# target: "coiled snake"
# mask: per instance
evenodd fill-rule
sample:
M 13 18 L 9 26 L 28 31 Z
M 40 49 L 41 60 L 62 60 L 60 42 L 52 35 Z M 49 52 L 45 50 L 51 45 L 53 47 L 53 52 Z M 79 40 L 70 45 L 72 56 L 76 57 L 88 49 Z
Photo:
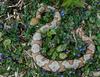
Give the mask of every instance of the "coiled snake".
M 83 66 L 84 66 L 84 65 L 87 61 L 88 60 L 92 58 L 95 50 L 95 46 L 91 38 L 85 35 L 82 29 L 83 28 L 78 28 L 75 32 L 85 43 L 87 45 L 86 54 L 85 54 L 81 57 L 77 59 L 71 60 L 65 60 L 61 61 L 51 60 L 43 56 L 40 51 L 41 51 L 42 43 L 42 36 L 41 38 L 42 32 L 47 31 L 50 29 L 52 29 L 58 26 L 60 23 L 61 18 L 60 15 L 59 11 L 54 8 L 55 7 L 47 6 L 41 6 L 38 10 L 36 14 L 36 18 L 39 19 L 41 19 L 41 15 L 45 10 L 45 12 L 49 10 L 55 11 L 54 12 L 54 18 L 52 22 L 46 24 L 36 31 L 33 36 L 32 41 L 32 48 L 31 46 L 32 55 L 34 62 L 40 67 L 48 71 L 57 72 L 62 72 L 66 70 L 67 69 L 71 69 L 69 68 L 75 69 L 79 68 Z

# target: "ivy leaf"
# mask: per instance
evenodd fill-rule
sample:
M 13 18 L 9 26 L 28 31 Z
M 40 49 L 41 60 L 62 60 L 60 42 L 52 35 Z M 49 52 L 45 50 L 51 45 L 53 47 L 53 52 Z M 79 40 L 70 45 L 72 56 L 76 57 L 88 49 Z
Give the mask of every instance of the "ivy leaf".
M 11 40 L 10 39 L 6 39 L 3 43 L 3 44 L 5 47 L 6 48 L 11 46 L 10 43 L 11 45 Z

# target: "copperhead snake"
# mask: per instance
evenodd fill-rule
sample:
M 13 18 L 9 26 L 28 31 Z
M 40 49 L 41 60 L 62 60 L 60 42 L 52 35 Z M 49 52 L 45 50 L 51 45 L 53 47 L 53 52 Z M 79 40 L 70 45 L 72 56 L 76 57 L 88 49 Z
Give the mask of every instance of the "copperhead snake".
M 51 60 L 45 57 L 41 54 L 42 40 L 42 36 L 41 38 L 42 32 L 47 31 L 50 29 L 56 28 L 56 27 L 60 25 L 61 16 L 60 15 L 59 11 L 53 7 L 49 6 L 42 5 L 38 10 L 36 14 L 36 18 L 39 19 L 41 19 L 41 14 L 44 12 L 48 12 L 46 11 L 50 10 L 54 11 L 54 18 L 52 22 L 48 23 L 47 23 L 36 31 L 33 35 L 31 47 L 32 55 L 32 57 L 35 63 L 40 67 L 48 71 L 55 72 L 63 72 L 67 69 L 76 69 L 81 67 L 85 65 L 86 62 L 92 58 L 95 51 L 95 46 L 91 38 L 85 35 L 83 30 L 81 29 L 83 28 L 79 28 L 75 30 L 75 32 L 82 40 L 87 46 L 86 53 L 81 57 L 77 59 L 71 60 L 65 60 L 61 61 Z

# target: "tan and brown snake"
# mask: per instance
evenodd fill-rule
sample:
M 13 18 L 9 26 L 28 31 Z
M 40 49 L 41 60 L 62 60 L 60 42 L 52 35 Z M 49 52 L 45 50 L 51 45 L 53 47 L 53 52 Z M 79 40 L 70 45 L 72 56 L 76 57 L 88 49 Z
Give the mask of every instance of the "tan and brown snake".
M 69 60 L 65 60 L 61 61 L 51 60 L 45 57 L 41 54 L 42 40 L 42 36 L 41 38 L 42 32 L 47 31 L 50 29 L 56 28 L 60 23 L 61 17 L 59 11 L 53 7 L 49 6 L 46 6 L 42 5 L 38 10 L 36 14 L 36 18 L 39 19 L 41 19 L 41 14 L 44 12 L 48 12 L 46 11 L 51 10 L 55 12 L 54 14 L 54 18 L 52 22 L 46 24 L 37 30 L 34 34 L 32 40 L 32 46 L 31 44 L 32 48 L 31 46 L 32 55 L 34 62 L 40 67 L 48 71 L 55 72 L 62 72 L 66 70 L 67 69 L 72 69 L 70 68 L 75 69 L 76 69 L 81 67 L 85 65 L 86 62 L 92 58 L 95 51 L 95 46 L 91 38 L 85 35 L 82 29 L 83 28 L 79 28 L 75 30 L 75 32 L 84 42 L 87 46 L 86 53 L 81 57 L 77 59 Z

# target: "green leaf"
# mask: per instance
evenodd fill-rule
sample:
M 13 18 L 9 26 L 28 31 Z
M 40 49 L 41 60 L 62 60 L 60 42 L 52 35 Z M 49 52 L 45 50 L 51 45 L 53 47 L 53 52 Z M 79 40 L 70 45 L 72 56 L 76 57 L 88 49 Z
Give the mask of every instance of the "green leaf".
M 96 20 L 97 26 L 98 27 L 100 27 L 100 19 L 98 19 Z
M 60 53 L 59 56 L 60 59 L 65 59 L 67 56 L 68 55 L 64 53 Z
M 43 48 L 42 49 L 42 53 L 46 53 L 46 47 L 45 47 Z
M 3 43 L 3 44 L 5 47 L 6 48 L 11 46 L 10 43 L 11 45 L 11 40 L 10 39 L 6 39 Z
M 84 2 L 81 0 L 74 0 L 74 3 L 73 4 L 77 7 L 84 7 Z
M 59 45 L 57 48 L 58 53 L 60 51 L 64 51 L 66 48 L 66 44 L 62 45 Z
M 97 46 L 97 49 L 100 53 L 100 46 Z
M 97 38 L 100 38 L 100 34 L 97 34 Z
M 0 39 L 2 37 L 3 33 L 1 31 L 0 34 Z
M 57 58 L 58 54 L 57 52 L 54 52 L 52 56 L 52 60 L 55 60 Z
M 84 7 L 84 2 L 80 0 L 64 0 L 62 4 L 62 6 L 67 7 L 68 8 L 69 7 L 73 7 L 71 8 L 76 7 Z
M 95 18 L 94 17 L 90 17 L 89 20 L 92 24 L 93 23 L 95 22 Z
M 68 7 L 72 4 L 72 0 L 64 0 L 62 4 L 62 6 Z
M 51 30 L 47 32 L 47 36 L 50 37 L 55 34 L 56 34 L 56 30 L 54 29 Z
M 55 48 L 51 48 L 49 52 L 46 53 L 50 56 L 55 52 Z

